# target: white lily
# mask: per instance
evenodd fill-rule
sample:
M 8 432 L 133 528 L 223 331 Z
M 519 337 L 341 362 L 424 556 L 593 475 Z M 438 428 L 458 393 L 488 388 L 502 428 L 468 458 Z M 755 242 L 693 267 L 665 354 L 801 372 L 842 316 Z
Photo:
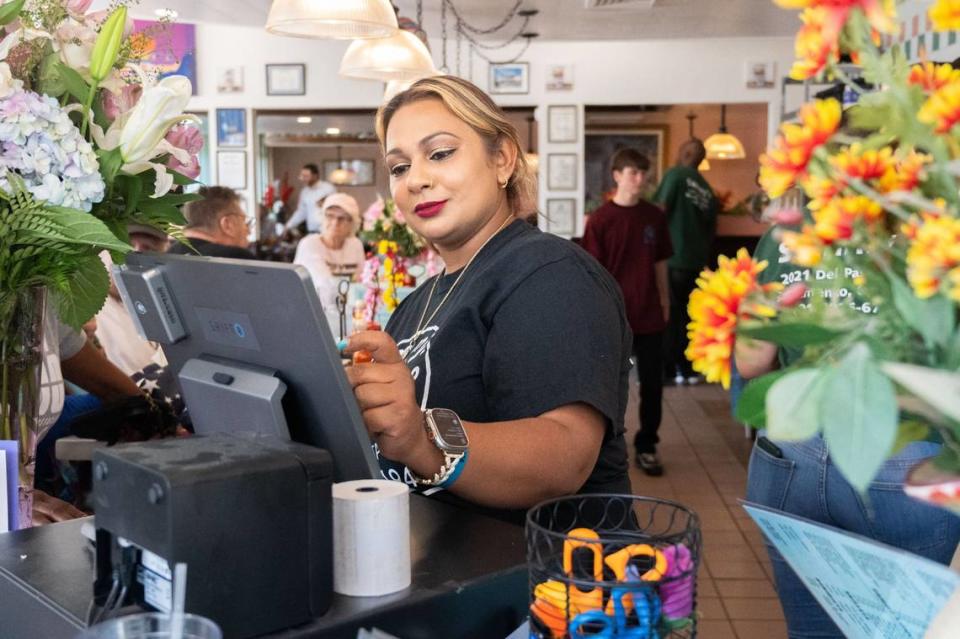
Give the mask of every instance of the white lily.
M 150 197 L 157 198 L 166 194 L 173 187 L 173 177 L 162 163 L 150 161 L 160 156 L 170 154 L 185 163 L 189 161 L 189 154 L 173 146 L 164 139 L 169 129 L 176 124 L 185 121 L 200 122 L 196 116 L 183 113 L 192 92 L 190 81 L 182 76 L 169 76 L 154 86 L 145 87 L 142 97 L 134 108 L 118 117 L 105 133 L 96 123 L 91 123 L 91 132 L 98 147 L 105 150 L 112 150 L 119 147 L 123 161 L 121 171 L 130 175 L 137 175 L 149 170 L 156 171 L 155 193 Z
M 184 113 L 192 93 L 190 80 L 183 76 L 170 76 L 162 80 L 155 86 L 145 89 L 138 103 L 130 112 L 120 136 L 120 149 L 125 163 L 134 163 L 151 159 L 158 155 L 157 148 L 170 128 L 184 119 Z

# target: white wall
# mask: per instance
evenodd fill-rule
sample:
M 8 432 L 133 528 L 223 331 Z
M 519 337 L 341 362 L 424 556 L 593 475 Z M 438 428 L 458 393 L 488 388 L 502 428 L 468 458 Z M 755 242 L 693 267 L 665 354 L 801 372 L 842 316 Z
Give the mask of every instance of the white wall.
M 776 61 L 778 74 L 788 71 L 792 58 L 793 38 L 748 38 L 670 41 L 534 42 L 521 59 L 530 63 L 530 92 L 525 95 L 495 95 L 501 105 L 537 107 L 542 173 L 546 168 L 546 153 L 577 152 L 582 173 L 583 143 L 583 105 L 694 104 L 728 102 L 768 103 L 768 136 L 775 132 L 779 113 L 779 89 L 747 89 L 745 83 L 747 62 Z M 379 105 L 383 89 L 382 83 L 341 78 L 337 72 L 347 42 L 306 40 L 268 35 L 263 29 L 200 23 L 197 27 L 198 93 L 191 102 L 190 111 L 209 111 L 214 131 L 216 107 L 243 107 L 247 109 L 248 137 L 248 210 L 255 211 L 254 168 L 253 109 L 301 109 L 374 108 Z M 306 96 L 266 96 L 265 65 L 269 63 L 306 63 Z M 549 104 L 575 104 L 579 110 L 580 139 L 575 144 L 548 144 L 546 116 Z M 217 68 L 244 66 L 245 92 L 238 94 L 216 94 Z M 547 92 L 545 87 L 548 65 L 571 64 L 574 68 L 574 89 L 562 92 Z M 539 196 L 542 211 L 548 197 L 575 197 L 578 202 L 578 234 L 582 229 L 583 175 L 579 177 L 577 191 L 552 194 L 544 189 Z M 486 89 L 488 66 L 475 55 L 473 67 L 462 74 Z M 432 43 L 435 59 L 439 60 L 439 41 Z M 211 160 L 216 154 L 214 133 L 211 151 Z M 448 60 L 455 60 L 455 53 L 448 51 Z

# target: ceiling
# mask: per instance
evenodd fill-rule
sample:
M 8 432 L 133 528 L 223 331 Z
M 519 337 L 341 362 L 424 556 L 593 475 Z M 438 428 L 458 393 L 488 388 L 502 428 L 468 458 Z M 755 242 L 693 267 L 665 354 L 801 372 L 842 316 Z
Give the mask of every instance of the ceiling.
M 650 0 L 626 0 L 609 8 L 585 9 L 588 0 L 524 0 L 522 8 L 539 9 L 540 13 L 531 19 L 528 29 L 539 33 L 543 40 L 609 40 L 748 37 L 755 36 L 792 36 L 798 27 L 797 14 L 779 8 L 770 0 L 656 0 L 649 9 Z M 130 9 L 137 16 L 150 15 L 157 9 L 167 8 L 175 10 L 181 22 L 208 22 L 257 26 L 265 23 L 271 0 L 142 0 Z M 481 29 L 496 25 L 515 4 L 515 0 L 452 0 L 464 20 Z M 440 0 L 423 0 L 425 27 L 431 37 L 438 37 L 441 31 Z M 485 40 L 492 42 L 502 41 L 516 32 L 521 22 L 516 18 L 499 33 L 485 36 Z M 394 0 L 404 16 L 415 17 L 416 0 Z M 448 13 L 449 34 L 453 37 L 454 18 Z M 110 0 L 96 0 L 95 6 L 107 6 Z

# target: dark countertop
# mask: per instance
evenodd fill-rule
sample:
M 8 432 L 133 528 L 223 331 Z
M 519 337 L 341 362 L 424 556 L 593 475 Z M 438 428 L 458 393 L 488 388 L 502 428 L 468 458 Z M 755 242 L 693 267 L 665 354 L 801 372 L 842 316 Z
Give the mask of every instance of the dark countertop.
M 402 639 L 426 639 L 431 637 L 493 639 L 506 636 L 522 622 L 527 609 L 527 578 L 523 529 L 417 495 L 411 495 L 411 556 L 413 564 L 412 586 L 407 590 L 382 597 L 360 598 L 335 595 L 329 612 L 306 625 L 269 635 L 284 639 L 315 638 L 354 639 L 359 628 L 377 627 Z M 0 635 L 5 639 L 72 639 L 84 623 L 92 593 L 94 557 L 93 547 L 79 532 L 84 519 L 0 535 Z

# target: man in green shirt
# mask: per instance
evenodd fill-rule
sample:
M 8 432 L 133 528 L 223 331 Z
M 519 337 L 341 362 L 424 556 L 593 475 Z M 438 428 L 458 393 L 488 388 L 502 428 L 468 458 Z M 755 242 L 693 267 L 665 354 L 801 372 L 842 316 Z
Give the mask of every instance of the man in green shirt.
M 665 207 L 674 253 L 668 261 L 670 295 L 670 322 L 666 333 L 665 374 L 667 381 L 695 384 L 700 380 L 684 355 L 688 342 L 686 328 L 690 321 L 687 309 L 689 297 L 696 285 L 696 278 L 709 261 L 715 234 L 718 203 L 712 189 L 697 169 L 705 156 L 704 144 L 698 139 L 692 138 L 681 146 L 678 164 L 666 172 L 653 200 Z

